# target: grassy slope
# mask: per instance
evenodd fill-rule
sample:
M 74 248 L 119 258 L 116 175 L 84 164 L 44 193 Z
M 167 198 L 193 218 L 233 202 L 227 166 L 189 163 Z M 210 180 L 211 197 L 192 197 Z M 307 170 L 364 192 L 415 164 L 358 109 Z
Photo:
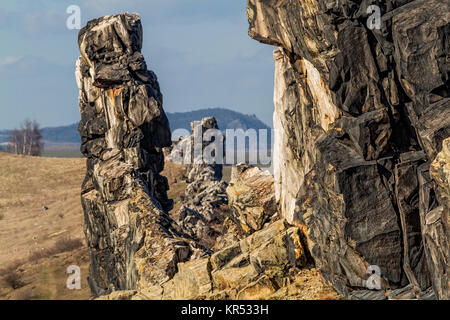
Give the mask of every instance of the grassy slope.
M 25 157 L 0 153 L 0 243 L 0 270 L 18 261 L 22 262 L 18 269 L 26 286 L 14 291 L 1 280 L 0 287 L 0 298 L 8 298 L 12 299 L 29 295 L 35 298 L 54 299 L 84 299 L 89 298 L 90 294 L 86 281 L 88 261 L 86 248 L 82 247 L 74 251 L 60 254 L 33 262 L 28 260 L 30 255 L 52 247 L 61 238 L 84 239 L 83 230 L 83 216 L 80 201 L 80 188 L 85 172 L 85 159 L 64 159 Z M 82 272 L 82 290 L 71 291 L 65 288 L 66 279 L 65 270 L 71 264 L 80 265 Z M 47 206 L 49 210 L 44 210 L 42 206 Z
M 84 239 L 83 228 L 83 215 L 80 200 L 80 188 L 85 172 L 85 160 L 73 158 L 42 158 L 18 156 L 0 152 L 0 243 L 0 269 L 4 269 L 12 265 L 17 265 L 15 269 L 25 286 L 14 290 L 0 278 L 0 299 L 90 299 L 90 291 L 86 280 L 89 265 L 87 249 L 85 247 L 34 261 L 29 256 L 50 248 L 61 238 Z M 176 202 L 172 213 L 180 208 L 180 195 L 184 193 L 186 184 L 182 179 L 185 173 L 184 167 L 167 162 L 164 175 L 168 177 L 171 188 L 167 194 Z M 65 272 L 67 267 L 74 264 L 81 266 L 82 290 L 68 290 L 65 285 L 68 276 Z M 47 211 L 42 208 L 48 207 Z

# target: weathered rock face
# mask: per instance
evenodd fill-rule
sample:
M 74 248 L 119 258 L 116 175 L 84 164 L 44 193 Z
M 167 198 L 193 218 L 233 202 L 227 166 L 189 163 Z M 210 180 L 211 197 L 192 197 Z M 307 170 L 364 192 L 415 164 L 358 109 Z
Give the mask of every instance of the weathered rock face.
M 82 186 L 82 203 L 85 215 L 85 231 L 91 261 L 89 281 L 93 294 L 97 296 L 116 290 L 129 290 L 141 288 L 160 288 L 177 272 L 177 263 L 187 261 L 193 250 L 178 227 L 165 212 L 172 205 L 165 194 L 168 187 L 167 180 L 159 174 L 163 169 L 164 159 L 162 148 L 171 145 L 170 127 L 162 106 L 162 97 L 155 74 L 147 69 L 144 59 L 140 51 L 142 46 L 142 26 L 138 15 L 121 14 L 92 20 L 79 32 L 79 44 L 81 55 L 77 62 L 76 77 L 79 88 L 79 106 L 81 114 L 79 129 L 82 140 L 81 150 L 87 158 L 87 174 Z
M 247 287 L 257 283 L 266 277 L 274 292 L 283 285 L 281 281 L 291 267 L 300 267 L 305 265 L 306 261 L 306 257 L 303 246 L 301 242 L 299 230 L 295 227 L 288 227 L 284 221 L 278 221 L 233 245 L 226 248 L 214 254 L 210 260 L 212 268 L 211 277 L 215 288 L 222 290 L 226 290 L 230 298 L 243 298 L 238 295 L 244 294 L 238 289 Z M 238 296 L 232 295 L 235 289 Z M 272 273 L 272 282 L 270 275 Z M 277 280 L 281 282 L 276 284 Z
M 275 199 L 274 184 L 274 180 L 271 174 L 267 171 L 263 172 L 260 168 L 247 165 L 237 165 L 232 168 L 231 180 L 226 190 L 228 197 L 228 203 L 231 209 L 231 213 L 224 225 L 229 225 L 228 232 L 234 229 L 236 234 L 242 237 L 247 236 L 262 229 L 265 224 L 278 218 L 277 208 Z
M 274 165 L 276 197 L 283 217 L 303 230 L 308 239 L 308 247 L 321 273 L 341 293 L 347 295 L 350 289 L 363 287 L 368 265 L 377 265 L 392 288 L 414 285 L 416 291 L 425 290 L 432 284 L 437 297 L 448 300 L 448 217 L 444 202 L 449 198 L 434 195 L 446 193 L 448 181 L 443 173 L 445 153 L 442 146 L 444 139 L 450 136 L 449 59 L 450 3 L 435 0 L 427 1 L 386 1 L 314 0 L 308 1 L 248 0 L 249 35 L 258 41 L 281 47 L 275 53 L 275 105 L 274 122 L 275 136 Z M 379 4 L 382 15 L 380 28 L 371 30 L 366 22 L 371 18 L 366 9 L 373 4 Z M 442 150 L 433 167 L 431 177 L 428 172 L 430 165 Z
M 213 117 L 208 117 L 191 123 L 192 135 L 186 137 L 177 143 L 172 152 L 174 160 L 190 160 L 187 166 L 187 184 L 183 204 L 178 213 L 178 222 L 185 232 L 198 241 L 207 248 L 211 249 L 220 233 L 227 209 L 226 182 L 222 181 L 222 162 L 208 161 L 203 157 L 208 148 L 217 146 L 216 151 L 223 147 L 224 136 L 218 131 L 217 120 Z M 213 137 L 207 136 L 209 130 L 214 130 L 218 134 Z
M 294 221 L 294 216 L 298 190 L 304 182 L 304 176 L 310 171 L 315 160 L 314 148 L 314 142 L 318 135 L 327 130 L 329 126 L 341 113 L 334 105 L 331 100 L 329 91 L 317 70 L 307 60 L 301 59 L 294 61 L 285 50 L 281 49 L 274 52 L 275 66 L 275 84 L 274 99 L 275 109 L 273 122 L 275 130 L 273 160 L 276 198 L 284 217 L 290 222 Z
M 442 151 L 437 156 L 433 163 L 431 164 L 430 173 L 437 185 L 436 192 L 438 201 L 441 205 L 431 210 L 421 210 L 422 226 L 422 231 L 427 250 L 428 265 L 429 265 L 433 275 L 432 281 L 437 294 L 441 298 L 448 298 L 449 292 L 449 278 L 450 268 L 449 266 L 450 256 L 450 177 L 450 137 L 443 141 Z M 430 198 L 424 192 L 425 200 L 435 200 Z
M 287 290 L 287 283 L 294 281 L 299 272 L 298 268 L 304 266 L 306 262 L 305 253 L 300 238 L 300 232 L 298 228 L 288 226 L 285 222 L 280 220 L 242 240 L 235 243 L 215 253 L 210 257 L 196 259 L 183 263 L 179 263 L 178 272 L 164 287 L 164 291 L 158 292 L 159 296 L 148 290 L 144 291 L 125 292 L 108 296 L 109 299 L 223 299 L 255 299 L 288 298 L 299 293 L 294 290 Z

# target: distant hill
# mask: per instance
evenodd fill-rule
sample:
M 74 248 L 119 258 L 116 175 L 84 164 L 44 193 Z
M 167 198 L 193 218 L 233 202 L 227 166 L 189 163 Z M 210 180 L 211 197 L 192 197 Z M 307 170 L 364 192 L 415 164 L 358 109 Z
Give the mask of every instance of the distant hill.
M 77 130 L 78 124 L 71 124 L 73 125 L 46 128 L 42 128 L 41 131 L 45 146 L 44 149 L 47 150 L 56 148 L 60 148 L 64 145 L 71 145 L 67 147 L 71 150 L 78 150 L 81 140 L 79 134 Z M 5 151 L 9 137 L 10 131 L 6 130 L 0 132 L 0 151 Z
M 222 108 L 210 108 L 208 109 L 204 109 L 187 112 L 173 113 L 167 113 L 167 114 L 172 132 L 177 129 L 185 129 L 190 131 L 190 124 L 192 121 L 201 120 L 202 118 L 212 116 L 216 118 L 220 130 L 233 129 L 242 129 L 246 130 L 252 128 L 257 130 L 262 129 L 269 129 L 271 128 L 257 118 L 256 115 L 248 115 Z
M 43 140 L 52 142 L 57 143 L 82 143 L 78 131 L 78 124 L 76 123 L 68 126 L 66 126 L 43 128 L 41 132 L 42 132 Z
M 197 120 L 200 120 L 205 117 L 212 116 L 217 119 L 220 130 L 233 129 L 242 129 L 246 130 L 252 128 L 257 130 L 262 129 L 270 129 L 270 127 L 265 124 L 254 115 L 248 115 L 222 108 L 210 108 L 187 112 L 171 113 L 166 113 L 170 124 L 171 130 L 182 129 L 190 130 L 190 122 Z M 81 141 L 77 130 L 78 124 L 71 124 L 73 125 L 55 127 L 43 128 L 42 131 L 43 141 L 60 144 L 67 143 L 80 143 Z M 0 131 L 0 145 L 8 140 L 9 131 Z

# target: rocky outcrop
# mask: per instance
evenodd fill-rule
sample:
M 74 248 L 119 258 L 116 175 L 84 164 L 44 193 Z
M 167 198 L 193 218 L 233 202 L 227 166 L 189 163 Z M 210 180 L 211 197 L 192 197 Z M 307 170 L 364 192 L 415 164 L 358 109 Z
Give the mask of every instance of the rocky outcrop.
M 328 130 L 329 126 L 341 114 L 331 101 L 330 93 L 320 75 L 313 65 L 303 58 L 293 62 L 285 50 L 281 49 L 274 52 L 275 66 L 275 80 L 274 101 L 275 109 L 273 121 L 275 130 L 273 160 L 276 199 L 284 218 L 290 222 L 294 221 L 294 216 L 298 191 L 304 182 L 304 176 L 311 170 L 315 159 L 314 148 L 314 142 L 321 133 Z M 296 81 L 301 78 L 302 84 Z
M 196 150 L 203 156 L 212 142 L 221 142 L 223 136 L 219 133 L 209 140 L 203 134 L 207 129 L 218 129 L 214 117 L 193 123 L 193 135 L 182 140 L 177 146 L 191 145 L 183 155 L 191 160 L 187 172 L 187 186 L 184 206 L 179 210 L 179 225 L 166 213 L 172 206 L 166 195 L 167 180 L 160 175 L 164 165 L 164 153 L 170 149 L 170 131 L 162 106 L 162 98 L 156 76 L 147 69 L 141 53 L 142 30 L 139 15 L 121 14 L 91 21 L 80 31 L 79 42 L 81 56 L 77 63 L 76 77 L 80 91 L 79 100 L 82 119 L 79 128 L 82 139 L 82 152 L 87 158 L 87 175 L 82 187 L 82 202 L 85 215 L 85 231 L 91 261 L 89 282 L 94 295 L 106 299 L 246 299 L 299 296 L 297 278 L 300 268 L 308 263 L 306 252 L 299 228 L 288 225 L 282 220 L 268 223 L 275 213 L 273 189 L 273 181 L 269 175 L 261 173 L 259 169 L 242 167 L 234 174 L 235 188 L 244 190 L 241 195 L 233 198 L 236 216 L 246 218 L 242 221 L 252 229 L 247 235 L 222 243 L 222 248 L 213 247 L 215 235 L 209 249 L 204 239 L 211 235 L 215 223 L 221 227 L 226 215 L 221 216 L 221 206 L 227 205 L 226 183 L 222 182 L 222 164 L 215 162 L 204 162 Z M 200 136 L 200 149 L 193 143 Z
M 162 95 L 155 75 L 148 71 L 142 53 L 142 29 L 138 15 L 124 14 L 100 18 L 89 22 L 79 35 L 80 53 L 76 74 L 80 95 L 82 151 L 87 158 L 87 175 L 82 187 L 82 202 L 85 214 L 85 230 L 91 262 L 89 282 L 95 296 L 106 294 L 108 299 L 246 299 L 297 298 L 300 275 L 307 270 L 311 255 L 319 272 L 341 294 L 354 299 L 448 298 L 449 220 L 450 98 L 448 84 L 450 4 L 435 0 L 389 0 L 379 4 L 382 14 L 380 27 L 374 29 L 366 22 L 372 19 L 366 8 L 377 1 L 325 0 L 248 0 L 249 35 L 257 40 L 280 47 L 275 53 L 275 114 L 274 181 L 256 168 L 241 165 L 234 169 L 232 182 L 227 189 L 231 213 L 223 213 L 220 208 L 228 201 L 222 177 L 222 164 L 216 161 L 204 162 L 204 155 L 216 155 L 223 139 L 212 117 L 193 124 L 193 134 L 180 142 L 184 159 L 190 159 L 184 205 L 178 213 L 178 224 L 166 212 L 172 207 L 166 193 L 169 183 L 160 174 L 164 165 L 163 148 L 170 146 L 170 130 L 162 106 Z M 378 291 L 363 290 L 373 285 L 373 272 L 378 266 L 381 272 Z M 215 242 L 223 224 L 230 231 Z M 217 130 L 215 135 L 203 135 L 206 129 Z
M 76 77 L 79 90 L 79 105 L 81 116 L 79 130 L 82 140 L 81 152 L 87 157 L 87 174 L 82 186 L 81 198 L 85 216 L 85 231 L 91 263 L 89 281 L 93 294 L 97 296 L 117 290 L 128 290 L 143 289 L 157 291 L 162 289 L 165 283 L 171 279 L 177 271 L 177 264 L 189 259 L 194 250 L 183 233 L 165 211 L 172 206 L 165 193 L 168 188 L 167 180 L 159 174 L 165 165 L 162 148 L 171 145 L 170 128 L 162 106 L 162 97 L 155 73 L 148 71 L 141 52 L 143 35 L 139 15 L 121 14 L 92 20 L 79 32 L 79 46 L 81 54 L 76 66 Z
M 435 0 L 371 1 L 358 2 L 347 0 L 276 1 L 248 0 L 249 35 L 258 41 L 280 47 L 275 53 L 275 111 L 274 115 L 275 143 L 274 157 L 275 191 L 282 217 L 303 230 L 312 256 L 320 272 L 341 294 L 348 295 L 354 290 L 366 286 L 369 265 L 379 266 L 387 286 L 394 289 L 412 285 L 418 297 L 432 285 L 437 298 L 448 299 L 448 225 L 445 207 L 446 198 L 435 194 L 445 194 L 447 181 L 443 175 L 443 164 L 442 143 L 450 134 L 448 71 L 450 19 L 450 3 Z M 379 28 L 370 23 L 375 17 L 368 5 L 378 5 L 382 15 Z
M 215 242 L 216 238 L 220 235 L 227 208 L 226 182 L 222 181 L 222 161 L 214 161 L 214 159 L 205 159 L 204 155 L 211 146 L 216 146 L 216 152 L 223 147 L 224 138 L 218 127 L 215 117 L 209 117 L 191 123 L 192 135 L 185 137 L 175 145 L 172 151 L 173 161 L 180 161 L 187 164 L 187 184 L 183 204 L 178 213 L 178 222 L 185 232 L 190 235 L 206 248 L 211 249 Z M 213 130 L 217 134 L 213 136 L 206 136 L 209 134 L 208 130 Z M 214 150 L 210 153 L 214 155 Z
M 321 292 L 325 292 L 332 298 L 339 298 L 334 292 L 322 284 L 315 284 L 316 293 L 299 292 L 299 284 L 297 280 L 301 277 L 301 281 L 305 281 L 305 276 L 300 273 L 300 267 L 304 267 L 306 263 L 306 258 L 304 249 L 300 239 L 300 232 L 298 228 L 292 227 L 280 220 L 255 233 L 250 236 L 216 252 L 212 256 L 193 260 L 178 264 L 178 272 L 164 287 L 164 291 L 157 296 L 151 291 L 127 291 L 120 293 L 114 293 L 101 299 L 193 299 L 200 300 L 211 299 L 215 300 L 220 299 L 286 299 L 298 297 L 302 294 L 303 300 L 306 296 L 318 298 Z
M 263 172 L 260 168 L 247 165 L 237 165 L 232 168 L 231 180 L 226 190 L 228 197 L 228 203 L 231 209 L 230 214 L 224 223 L 229 234 L 231 232 L 242 238 L 262 229 L 266 223 L 275 221 L 278 217 L 277 207 L 275 199 L 274 184 L 273 176 L 267 171 Z
M 437 296 L 444 299 L 449 297 L 449 275 L 450 271 L 449 267 L 450 255 L 450 195 L 450 137 L 443 141 L 442 150 L 431 165 L 430 172 L 431 176 L 437 184 L 436 191 L 436 196 L 440 205 L 430 210 L 421 210 L 422 233 L 424 238 L 428 263 L 432 272 L 433 276 L 432 280 Z M 425 198 L 423 202 L 425 204 L 427 200 L 435 200 L 424 193 Z

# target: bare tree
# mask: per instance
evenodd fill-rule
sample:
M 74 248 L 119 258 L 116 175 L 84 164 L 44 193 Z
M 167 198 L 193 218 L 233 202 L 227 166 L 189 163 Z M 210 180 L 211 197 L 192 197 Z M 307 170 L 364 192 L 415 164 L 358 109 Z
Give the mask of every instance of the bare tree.
M 39 125 L 36 121 L 33 121 L 32 126 L 31 134 L 30 147 L 30 151 L 29 155 L 34 156 L 40 156 L 43 149 L 43 146 L 42 137 Z
M 26 119 L 22 125 L 21 129 L 22 133 L 23 140 L 22 149 L 22 154 L 25 155 L 29 154 L 30 147 L 31 147 L 30 143 L 31 139 L 31 121 L 27 119 Z
M 15 154 L 19 154 L 19 150 L 20 146 L 19 141 L 21 139 L 20 136 L 20 132 L 16 129 L 15 129 L 11 131 L 7 147 L 7 152 L 13 153 Z
M 9 143 L 7 147 L 7 151 L 12 153 L 24 155 L 36 156 L 40 156 L 43 149 L 42 135 L 40 131 L 39 124 L 35 121 L 25 120 L 19 129 L 12 130 L 9 139 Z

